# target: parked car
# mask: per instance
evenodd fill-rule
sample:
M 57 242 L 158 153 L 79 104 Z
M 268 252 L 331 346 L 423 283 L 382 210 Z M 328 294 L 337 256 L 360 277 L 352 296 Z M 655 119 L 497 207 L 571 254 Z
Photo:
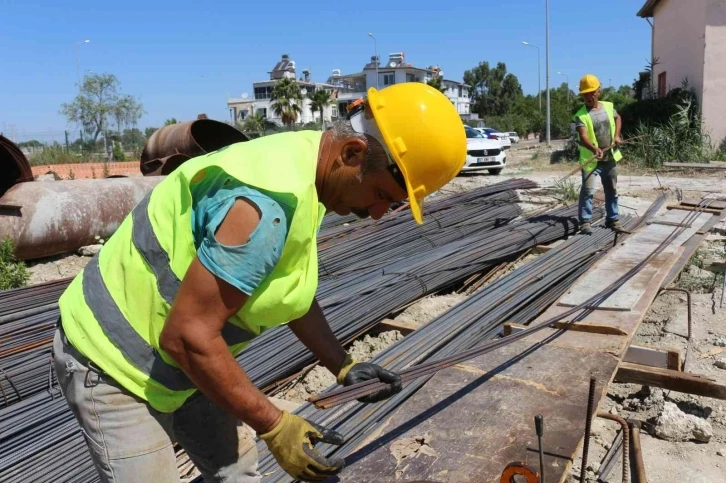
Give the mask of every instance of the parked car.
M 510 132 L 508 133 L 511 143 L 514 144 L 519 143 L 520 139 L 518 133 L 516 132 Z
M 500 141 L 503 149 L 509 149 L 511 146 L 511 141 L 509 137 L 508 133 L 504 133 L 497 130 L 493 128 L 477 128 L 482 134 L 488 138 Z
M 506 163 L 506 154 L 502 147 L 501 142 L 497 140 L 487 138 L 481 132 L 474 128 L 464 125 L 467 139 L 467 156 L 465 164 L 461 171 L 467 171 L 488 170 L 491 174 L 496 175 L 500 174 Z

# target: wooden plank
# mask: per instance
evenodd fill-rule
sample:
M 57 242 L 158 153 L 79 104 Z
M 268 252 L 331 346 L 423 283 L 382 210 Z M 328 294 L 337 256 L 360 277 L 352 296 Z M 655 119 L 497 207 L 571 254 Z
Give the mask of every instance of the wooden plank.
M 605 259 L 601 261 L 573 286 L 571 290 L 559 300 L 559 305 L 570 307 L 580 305 L 609 285 L 648 256 L 665 239 L 675 232 L 676 228 L 664 225 L 652 224 L 645 227 L 627 239 L 615 252 L 611 252 Z M 678 248 L 692 236 L 704 224 L 712 217 L 707 214 L 700 214 L 691 223 L 691 228 L 687 228 L 648 265 L 612 295 L 598 306 L 600 310 L 632 310 L 642 294 L 644 288 Z M 674 210 L 659 216 L 656 220 L 682 223 L 690 214 Z
M 684 224 L 676 222 L 662 221 L 651 221 L 647 222 L 648 225 L 653 224 L 658 224 L 668 226 L 682 227 L 691 228 L 692 224 Z
M 645 346 L 631 345 L 628 349 L 622 360 L 624 362 L 665 369 L 680 370 L 680 352 L 672 349 L 663 349 Z
M 396 330 L 405 336 L 417 329 L 420 328 L 421 324 L 413 321 L 398 320 L 392 319 L 384 319 L 379 322 L 378 327 L 379 331 L 387 331 Z
M 714 199 L 708 199 L 708 207 L 715 209 L 726 209 L 726 200 Z M 703 200 L 702 198 L 684 198 L 680 203 L 681 205 L 692 206 L 700 206 Z
M 710 208 L 699 208 L 680 205 L 671 204 L 666 207 L 669 211 L 670 210 L 695 211 L 712 214 L 719 215 L 722 213 L 722 210 Z
M 644 366 L 623 362 L 619 367 L 615 378 L 616 382 L 632 383 L 652 386 L 684 393 L 709 397 L 726 400 L 726 385 L 716 382 L 708 377 L 666 369 Z
M 726 169 L 726 163 L 710 162 L 712 163 L 693 163 L 671 162 L 664 162 L 662 166 L 667 167 L 689 168 L 696 169 L 716 169 L 714 170 Z
M 611 372 L 616 368 L 617 358 L 608 353 L 580 351 L 528 342 L 527 338 L 484 356 L 439 372 L 421 389 L 404 403 L 379 430 L 371 434 L 346 460 L 347 466 L 340 476 L 341 482 L 356 482 L 429 481 L 453 483 L 497 482 L 505 465 L 514 460 L 538 468 L 537 440 L 533 420 L 535 414 L 543 414 L 545 426 L 545 476 L 547 481 L 554 482 L 569 468 L 584 432 L 589 376 L 596 376 L 599 382 L 596 389 L 598 399 L 604 395 Z M 397 460 L 393 453 L 402 442 L 426 436 L 431 450 Z M 553 365 L 579 369 L 570 371 L 552 370 Z

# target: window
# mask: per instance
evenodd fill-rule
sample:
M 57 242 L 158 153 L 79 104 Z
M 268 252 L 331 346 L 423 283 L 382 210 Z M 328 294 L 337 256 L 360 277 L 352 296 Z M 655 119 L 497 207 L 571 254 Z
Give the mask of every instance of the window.
M 458 97 L 463 97 L 463 90 L 462 86 L 458 86 Z
M 380 73 L 379 76 L 379 82 L 381 86 L 387 86 L 395 84 L 395 73 L 391 72 L 389 73 Z
M 338 116 L 338 110 L 337 106 L 332 106 L 331 109 L 331 117 L 333 118 L 337 118 Z
M 255 99 L 258 100 L 270 99 L 271 97 L 272 87 L 270 86 L 266 86 L 268 87 L 255 87 L 254 89 Z
M 267 118 L 267 109 L 265 108 L 258 108 L 255 113 L 263 118 Z
M 658 75 L 658 96 L 660 97 L 664 97 L 668 94 L 667 93 L 666 72 L 663 72 Z
M 415 82 L 415 75 L 411 73 L 406 73 L 406 82 Z
M 249 113 L 250 112 L 246 109 L 239 111 L 239 119 L 241 120 L 245 120 L 247 117 Z

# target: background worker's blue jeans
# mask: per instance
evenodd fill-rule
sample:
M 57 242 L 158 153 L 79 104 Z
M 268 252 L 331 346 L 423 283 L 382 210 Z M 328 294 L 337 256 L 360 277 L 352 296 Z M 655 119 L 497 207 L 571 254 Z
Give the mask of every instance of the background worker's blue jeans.
M 604 162 L 598 162 L 597 167 L 592 171 L 588 173 L 582 172 L 582 182 L 579 199 L 579 218 L 580 222 L 590 222 L 592 218 L 593 198 L 595 193 L 594 182 L 597 177 L 601 177 L 605 198 L 607 216 L 606 221 L 614 221 L 619 219 L 617 184 L 617 166 L 615 161 L 606 161 Z

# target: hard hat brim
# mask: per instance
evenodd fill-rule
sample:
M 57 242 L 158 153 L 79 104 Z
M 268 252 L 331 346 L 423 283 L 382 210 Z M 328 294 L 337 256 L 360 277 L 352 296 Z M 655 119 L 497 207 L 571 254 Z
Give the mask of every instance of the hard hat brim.
M 583 90 L 579 90 L 580 94 L 585 94 L 597 91 L 600 87 L 601 86 L 598 86 L 596 87 Z
M 407 190 L 409 203 L 413 217 L 418 224 L 423 224 L 423 210 L 424 198 L 416 196 L 415 192 L 409 180 L 409 174 L 404 163 L 402 163 L 395 152 L 391 152 L 391 156 L 403 175 Z M 379 94 L 375 88 L 369 88 L 368 93 L 368 98 L 374 105 L 377 104 L 375 101 Z M 386 143 L 390 145 L 393 141 L 384 127 L 377 125 Z M 373 117 L 376 118 L 376 113 L 373 109 Z

